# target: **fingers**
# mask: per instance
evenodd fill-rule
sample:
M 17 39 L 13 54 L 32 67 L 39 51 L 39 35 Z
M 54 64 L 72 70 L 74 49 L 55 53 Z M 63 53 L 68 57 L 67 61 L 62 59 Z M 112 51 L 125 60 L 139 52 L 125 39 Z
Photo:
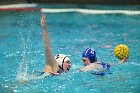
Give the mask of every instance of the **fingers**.
M 42 14 L 42 20 L 46 20 L 46 14 Z
M 46 14 L 42 13 L 42 16 L 46 16 Z
M 128 60 L 129 56 L 128 54 L 123 60 L 126 62 Z
M 129 56 L 128 54 L 124 59 L 120 60 L 119 64 L 123 64 L 124 63 L 128 60 Z
M 45 20 L 46 19 L 46 15 L 43 14 L 42 16 L 42 20 Z
M 121 60 L 120 60 L 119 64 L 121 64 L 125 63 L 125 58 Z
M 127 60 L 129 57 L 129 55 L 127 55 L 126 58 Z
M 44 27 L 46 26 L 46 15 L 44 14 L 42 14 L 41 19 L 41 26 Z
M 41 17 L 41 21 L 47 20 L 46 19 L 46 15 L 44 14 L 43 13 Z

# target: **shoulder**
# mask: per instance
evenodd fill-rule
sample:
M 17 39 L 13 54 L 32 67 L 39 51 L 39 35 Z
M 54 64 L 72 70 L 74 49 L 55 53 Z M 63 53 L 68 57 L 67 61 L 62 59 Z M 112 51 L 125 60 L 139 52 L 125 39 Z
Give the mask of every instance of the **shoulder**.
M 103 62 L 99 62 L 96 64 L 100 64 L 104 70 L 109 70 L 111 65 L 109 64 L 111 63 Z
M 85 71 L 98 70 L 100 71 L 103 70 L 103 69 L 102 65 L 95 63 L 91 63 L 91 64 L 80 69 L 81 71 Z

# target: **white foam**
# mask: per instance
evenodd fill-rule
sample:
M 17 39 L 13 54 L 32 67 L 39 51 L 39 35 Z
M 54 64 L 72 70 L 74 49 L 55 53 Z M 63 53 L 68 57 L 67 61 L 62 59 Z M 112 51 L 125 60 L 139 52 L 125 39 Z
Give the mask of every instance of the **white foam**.
M 136 66 L 140 66 L 140 64 L 135 62 L 131 62 L 131 64 Z
M 140 11 L 136 10 L 100 10 L 86 9 L 79 9 L 75 8 L 63 9 L 55 9 L 47 8 L 49 9 L 43 8 L 42 7 L 41 12 L 54 13 L 68 12 L 77 12 L 85 14 L 120 14 L 133 15 L 139 15 L 140 13 Z
M 0 8 L 17 8 L 30 7 L 36 7 L 38 5 L 36 4 L 11 4 L 7 5 L 1 5 Z

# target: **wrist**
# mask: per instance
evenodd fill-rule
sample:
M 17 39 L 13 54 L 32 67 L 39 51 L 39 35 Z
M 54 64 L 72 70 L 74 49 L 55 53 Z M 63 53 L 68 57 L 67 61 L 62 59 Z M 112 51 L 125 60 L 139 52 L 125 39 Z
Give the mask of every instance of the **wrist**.
M 41 27 L 43 28 L 41 29 L 46 29 L 46 25 Z

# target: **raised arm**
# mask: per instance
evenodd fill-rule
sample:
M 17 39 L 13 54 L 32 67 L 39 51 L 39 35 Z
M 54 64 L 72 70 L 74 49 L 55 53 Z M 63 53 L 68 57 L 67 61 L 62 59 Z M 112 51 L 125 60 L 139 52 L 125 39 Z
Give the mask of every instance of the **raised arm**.
M 57 72 L 58 68 L 58 65 L 54 57 L 54 55 L 50 45 L 50 40 L 48 31 L 46 23 L 46 16 L 43 14 L 41 18 L 41 25 L 43 32 L 43 38 L 45 51 L 46 63 L 46 67 L 49 66 L 50 66 L 52 70 L 54 73 Z

